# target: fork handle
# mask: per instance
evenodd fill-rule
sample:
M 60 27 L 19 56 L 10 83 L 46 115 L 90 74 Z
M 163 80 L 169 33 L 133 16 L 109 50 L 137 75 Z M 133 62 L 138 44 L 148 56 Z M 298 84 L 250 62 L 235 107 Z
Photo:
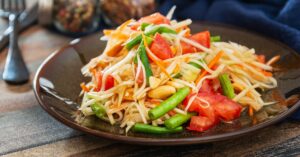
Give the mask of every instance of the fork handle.
M 18 43 L 18 15 L 12 13 L 9 17 L 9 27 L 11 31 L 10 33 L 10 37 L 8 55 L 7 57 L 3 74 L 3 78 L 7 83 L 14 84 L 19 84 L 26 83 L 29 79 L 29 72 L 26 66 L 19 48 Z

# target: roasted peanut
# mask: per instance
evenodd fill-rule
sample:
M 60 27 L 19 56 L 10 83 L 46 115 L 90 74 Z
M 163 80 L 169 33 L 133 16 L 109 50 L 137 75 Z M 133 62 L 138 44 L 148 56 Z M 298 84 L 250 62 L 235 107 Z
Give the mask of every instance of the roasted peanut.
M 148 92 L 148 96 L 151 98 L 162 99 L 164 99 L 170 96 L 176 92 L 176 88 L 172 87 L 174 86 L 167 85 L 163 85 L 151 90 Z

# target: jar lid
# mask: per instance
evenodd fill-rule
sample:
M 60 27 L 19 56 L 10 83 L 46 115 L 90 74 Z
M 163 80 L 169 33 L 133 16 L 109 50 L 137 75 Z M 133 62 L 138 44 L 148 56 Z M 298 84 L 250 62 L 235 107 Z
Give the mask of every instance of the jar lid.
M 39 0 L 38 5 L 39 3 L 38 8 L 38 20 L 39 24 L 44 25 L 48 25 L 52 23 L 52 13 L 54 0 Z

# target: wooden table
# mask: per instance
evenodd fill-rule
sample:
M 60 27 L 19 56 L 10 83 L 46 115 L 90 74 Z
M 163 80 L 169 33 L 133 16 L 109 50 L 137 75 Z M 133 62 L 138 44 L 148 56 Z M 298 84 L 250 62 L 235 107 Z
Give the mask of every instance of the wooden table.
M 11 156 L 87 156 L 141 156 L 145 157 L 160 156 L 239 156 L 292 156 L 300 154 L 300 122 L 287 120 L 281 123 L 259 131 L 254 134 L 231 140 L 212 143 L 186 146 L 166 147 L 146 146 L 123 144 L 100 138 L 96 138 L 71 129 L 55 120 L 44 111 L 41 108 L 35 98 L 32 89 L 32 81 L 22 86 L 11 86 L 6 84 L 0 79 L 0 155 Z M 39 26 L 35 25 L 21 34 L 19 42 L 21 48 L 26 62 L 30 70 L 32 79 L 38 67 L 44 59 L 54 51 L 71 40 L 71 39 L 52 32 Z M 0 74 L 2 74 L 7 50 L 0 53 Z M 4 25 L 0 21 L 0 31 L 4 29 Z

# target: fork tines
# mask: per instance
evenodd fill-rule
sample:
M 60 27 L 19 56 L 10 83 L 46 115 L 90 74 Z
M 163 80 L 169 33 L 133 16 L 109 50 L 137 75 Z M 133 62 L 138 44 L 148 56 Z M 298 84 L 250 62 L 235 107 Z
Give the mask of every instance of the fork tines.
M 25 10 L 26 6 L 26 4 L 25 0 L 0 0 L 0 14 L 5 14 L 3 15 L 7 14 L 6 15 L 10 13 L 14 13 L 16 14 L 20 13 Z

